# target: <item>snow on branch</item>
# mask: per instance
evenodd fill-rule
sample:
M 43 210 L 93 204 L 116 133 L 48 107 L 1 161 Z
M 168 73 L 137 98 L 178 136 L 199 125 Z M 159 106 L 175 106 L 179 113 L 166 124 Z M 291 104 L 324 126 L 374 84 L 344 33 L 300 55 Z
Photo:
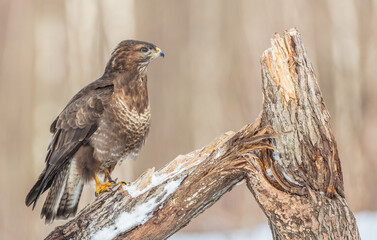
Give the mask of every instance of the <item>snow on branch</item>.
M 355 219 L 345 200 L 344 194 L 342 174 L 335 138 L 329 123 L 329 114 L 325 106 L 317 79 L 299 34 L 295 28 L 285 32 L 283 38 L 276 34 L 271 41 L 272 47 L 264 52 L 261 60 L 262 74 L 262 90 L 264 97 L 262 114 L 254 123 L 246 126 L 236 133 L 228 132 L 201 149 L 185 155 L 180 155 L 159 171 L 148 170 L 129 186 L 113 186 L 114 191 L 105 193 L 86 207 L 72 220 L 64 225 L 58 227 L 45 239 L 166 239 L 190 222 L 190 220 L 211 206 L 237 183 L 244 180 L 268 219 L 274 239 L 360 239 Z
M 205 147 L 185 155 L 180 155 L 159 171 L 150 168 L 134 182 L 127 186 L 117 186 L 115 191 L 101 194 L 99 198 L 84 209 L 72 220 L 64 225 L 57 228 L 45 239 L 164 239 L 188 224 L 190 220 L 215 203 L 223 194 L 232 189 L 233 186 L 244 179 L 250 169 L 259 169 L 260 156 L 255 153 L 271 147 L 264 139 L 278 136 L 265 129 L 260 129 L 260 119 L 253 124 L 246 126 L 237 133 L 230 132 L 226 133 Z

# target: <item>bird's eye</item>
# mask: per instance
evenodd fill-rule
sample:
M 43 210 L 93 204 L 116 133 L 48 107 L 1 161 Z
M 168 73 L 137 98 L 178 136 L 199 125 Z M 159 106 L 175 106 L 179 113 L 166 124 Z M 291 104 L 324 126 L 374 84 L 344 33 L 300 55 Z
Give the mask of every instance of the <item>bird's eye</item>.
M 142 46 L 141 51 L 145 53 L 146 52 L 148 52 L 148 48 L 144 47 L 143 48 Z

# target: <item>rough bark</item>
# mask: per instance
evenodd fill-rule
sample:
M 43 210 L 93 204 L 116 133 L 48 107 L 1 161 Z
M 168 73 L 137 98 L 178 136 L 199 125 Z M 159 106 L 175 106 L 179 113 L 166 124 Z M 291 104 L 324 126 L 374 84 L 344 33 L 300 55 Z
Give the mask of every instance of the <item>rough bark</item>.
M 269 220 L 274 239 L 360 239 L 355 219 L 345 200 L 344 194 L 342 173 L 336 143 L 329 122 L 329 114 L 326 108 L 311 64 L 299 34 L 295 28 L 284 33 L 283 37 L 276 35 L 271 41 L 273 47 L 265 51 L 261 59 L 262 69 L 262 89 L 264 96 L 263 110 L 261 127 L 268 126 L 277 132 L 290 132 L 277 139 L 272 139 L 271 144 L 282 151 L 265 151 L 264 166 L 271 171 L 269 179 L 276 187 L 272 188 L 262 183 L 260 179 L 254 175 L 249 175 L 248 185 Z
M 56 228 L 46 239 L 166 239 L 186 225 L 195 217 L 213 204 L 236 184 L 245 179 L 250 190 L 268 218 L 274 239 L 360 239 L 354 216 L 348 207 L 344 195 L 342 174 L 335 139 L 329 124 L 329 115 L 323 101 L 316 78 L 298 32 L 294 29 L 285 33 L 283 38 L 277 35 L 272 40 L 272 48 L 266 50 L 262 58 L 262 89 L 264 96 L 263 113 L 254 123 L 246 126 L 236 133 L 228 132 L 203 148 L 183 156 L 179 156 L 162 169 L 156 172 L 152 169 L 147 171 L 128 187 L 114 186 L 114 191 L 103 194 L 79 213 L 74 219 L 62 226 Z
M 81 211 L 77 217 L 66 224 L 56 228 L 46 239 L 64 239 L 68 238 L 79 239 L 95 238 L 100 239 L 146 239 L 165 239 L 189 223 L 191 219 L 199 214 L 216 202 L 223 194 L 232 189 L 233 186 L 244 179 L 248 170 L 246 166 L 250 164 L 250 159 L 258 157 L 250 152 L 271 147 L 263 139 L 276 136 L 260 129 L 260 120 L 255 123 L 246 127 L 237 133 L 229 132 L 220 137 L 206 147 L 188 154 L 179 156 L 162 169 L 157 172 L 153 169 L 149 169 L 131 185 L 123 187 L 118 186 L 113 192 L 104 193 L 94 202 Z M 132 214 L 140 211 L 140 208 L 148 208 L 146 212 L 142 210 L 140 214 Z M 140 221 L 136 220 L 141 214 L 143 219 Z M 107 227 L 107 231 L 100 230 Z M 172 186 L 174 191 L 169 190 Z

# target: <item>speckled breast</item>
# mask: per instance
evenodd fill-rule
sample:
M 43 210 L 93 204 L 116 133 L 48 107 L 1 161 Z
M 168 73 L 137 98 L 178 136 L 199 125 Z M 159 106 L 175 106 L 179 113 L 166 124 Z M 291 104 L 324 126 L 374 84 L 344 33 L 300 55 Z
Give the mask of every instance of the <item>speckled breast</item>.
M 149 103 L 143 111 L 138 111 L 134 108 L 128 106 L 122 98 L 114 98 L 114 107 L 109 110 L 105 110 L 104 117 L 101 121 L 97 130 L 92 137 L 96 139 L 96 146 L 94 146 L 94 155 L 95 159 L 101 162 L 99 169 L 100 171 L 113 166 L 119 161 L 122 161 L 127 158 L 132 158 L 136 157 L 141 147 L 144 143 L 150 127 L 150 116 L 151 118 Z

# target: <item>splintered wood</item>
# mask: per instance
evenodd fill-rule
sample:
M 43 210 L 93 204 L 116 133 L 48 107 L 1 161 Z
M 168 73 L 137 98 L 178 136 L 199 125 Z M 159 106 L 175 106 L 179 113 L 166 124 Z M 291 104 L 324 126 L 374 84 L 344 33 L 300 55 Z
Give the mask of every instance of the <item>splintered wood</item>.
M 271 41 L 273 47 L 265 51 L 262 58 L 262 76 L 264 99 L 262 125 L 271 126 L 276 131 L 292 131 L 292 134 L 288 134 L 276 141 L 273 141 L 275 146 L 285 150 L 276 158 L 282 170 L 286 169 L 285 173 L 291 180 L 285 183 L 294 182 L 304 186 L 306 182 L 317 191 L 321 191 L 330 197 L 337 193 L 344 197 L 342 173 L 335 140 L 329 122 L 329 114 L 326 108 L 311 64 L 298 32 L 294 29 L 287 32 L 281 38 L 277 33 Z M 275 94 L 280 91 L 280 95 Z M 302 176 L 307 176 L 304 180 Z
M 228 132 L 201 149 L 197 150 L 185 155 L 180 155 L 163 168 L 156 172 L 153 168 L 146 171 L 134 182 L 124 187 L 114 186 L 115 191 L 102 194 L 97 200 L 88 206 L 73 220 L 64 225 L 59 227 L 46 238 L 48 239 L 87 239 L 165 239 L 189 223 L 190 220 L 202 212 L 213 204 L 236 184 L 244 179 L 248 171 L 255 171 L 257 166 L 261 175 L 262 171 L 257 163 L 261 161 L 255 152 L 263 149 L 272 148 L 265 140 L 275 136 L 268 131 L 260 128 L 260 119 L 253 124 L 246 126 L 237 133 Z M 87 230 L 79 232 L 84 226 Z
M 335 138 L 329 123 L 330 117 L 324 103 L 317 79 L 299 34 L 295 28 L 285 32 L 281 38 L 277 33 L 271 41 L 272 47 L 264 52 L 261 60 L 262 70 L 262 89 L 264 96 L 263 111 L 261 119 L 261 127 L 270 127 L 276 132 L 287 132 L 279 138 L 270 139 L 270 143 L 280 151 L 274 151 L 266 150 L 263 160 L 267 161 L 264 165 L 271 170 L 270 177 L 274 187 L 272 188 L 255 175 L 250 175 L 247 180 L 248 186 L 268 218 L 274 239 L 360 239 L 355 219 L 344 198 L 343 179 Z
M 272 40 L 272 47 L 264 52 L 261 60 L 262 70 L 262 91 L 264 95 L 263 111 L 260 117 L 252 124 L 247 125 L 237 132 L 227 132 L 203 148 L 184 155 L 180 155 L 160 170 L 149 169 L 134 182 L 127 186 L 113 186 L 114 191 L 104 193 L 80 212 L 74 219 L 64 225 L 58 227 L 45 239 L 165 239 L 184 227 L 194 218 L 212 205 L 236 184 L 244 180 L 268 219 L 274 239 L 360 239 L 355 219 L 346 202 L 344 196 L 342 173 L 335 140 L 329 122 L 329 116 L 322 97 L 316 77 L 299 34 L 295 28 L 285 32 L 283 38 L 276 34 Z

